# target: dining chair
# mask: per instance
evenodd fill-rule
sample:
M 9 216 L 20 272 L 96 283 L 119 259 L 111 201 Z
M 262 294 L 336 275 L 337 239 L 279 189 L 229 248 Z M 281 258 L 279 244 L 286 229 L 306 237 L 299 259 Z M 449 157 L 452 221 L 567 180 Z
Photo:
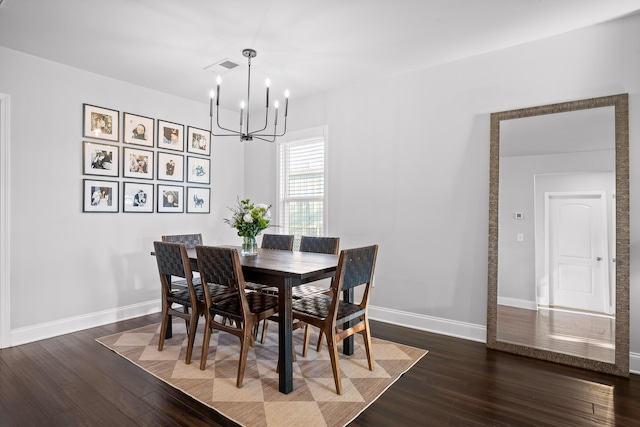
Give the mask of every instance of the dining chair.
M 261 248 L 266 249 L 293 251 L 294 235 L 284 235 L 264 234 L 262 239 Z M 258 291 L 271 286 L 268 285 L 250 282 L 246 282 L 246 289 L 253 291 Z
M 300 243 L 300 252 L 306 252 L 330 254 L 338 255 L 339 251 L 340 237 L 328 237 L 302 236 Z M 317 286 L 306 284 L 292 287 L 292 299 L 300 299 L 313 294 L 321 293 L 325 293 L 330 290 L 330 286 Z M 308 342 L 310 330 L 306 326 L 305 331 L 305 339 L 302 354 L 304 358 L 307 354 Z M 272 295 L 278 295 L 278 287 L 265 287 L 258 290 Z M 267 321 L 265 321 L 262 330 L 261 343 L 265 344 L 268 327 Z M 318 338 L 317 351 L 320 351 L 322 343 L 322 332 L 321 330 Z M 273 320 L 277 321 L 277 316 L 274 316 Z M 327 279 L 322 280 L 327 282 Z
M 195 246 L 199 244 L 203 244 L 202 234 L 180 234 L 176 235 L 162 235 L 162 242 L 183 243 L 187 249 L 195 248 Z M 186 287 L 186 281 L 183 279 L 177 279 L 173 278 L 171 283 L 173 287 Z M 195 273 L 193 279 L 194 284 L 200 284 L 200 279 L 198 274 L 194 272 Z
M 293 319 L 319 328 L 326 337 L 337 394 L 342 394 L 342 385 L 339 365 L 338 348 L 339 342 L 346 338 L 359 332 L 363 335 L 369 370 L 373 370 L 374 366 L 368 317 L 368 303 L 374 274 L 378 245 L 369 246 L 341 251 L 336 272 L 331 284 L 330 295 L 317 294 L 292 301 Z M 349 290 L 364 286 L 361 303 L 349 303 L 340 299 L 343 290 Z
M 169 322 L 172 316 L 177 316 L 185 320 L 188 338 L 187 349 L 185 363 L 189 364 L 191 360 L 197 325 L 199 317 L 203 312 L 204 308 L 203 300 L 198 300 L 193 282 L 193 275 L 185 245 L 181 243 L 157 242 L 153 244 L 161 283 L 162 295 L 162 316 L 161 329 L 158 347 L 158 351 L 162 351 Z M 185 284 L 184 288 L 172 289 L 172 277 L 182 278 Z M 174 307 L 174 303 L 182 307 L 182 312 Z
M 262 239 L 261 248 L 266 249 L 271 249 L 292 251 L 294 242 L 294 235 L 282 235 L 268 234 L 264 234 Z
M 243 381 L 249 347 L 254 345 L 254 329 L 259 322 L 277 312 L 278 306 L 278 298 L 258 292 L 245 292 L 245 286 L 243 273 L 237 249 L 231 248 L 197 245 L 196 250 L 198 267 L 203 284 L 224 286 L 235 295 L 217 302 L 209 297 L 208 292 L 209 286 L 203 286 L 206 306 L 205 314 L 206 322 L 200 367 L 201 370 L 205 370 L 211 335 L 214 329 L 226 332 L 236 336 L 240 339 L 240 352 L 236 386 L 241 389 Z M 224 319 L 231 319 L 228 325 Z

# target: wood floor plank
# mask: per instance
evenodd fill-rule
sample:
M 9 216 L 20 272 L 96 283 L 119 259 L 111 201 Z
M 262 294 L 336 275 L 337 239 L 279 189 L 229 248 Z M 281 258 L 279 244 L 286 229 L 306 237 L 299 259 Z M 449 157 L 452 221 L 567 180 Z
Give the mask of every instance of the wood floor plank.
M 352 426 L 425 425 L 430 426 L 640 426 L 640 376 L 634 375 L 627 379 L 486 349 L 484 344 L 371 321 L 373 336 L 429 350 L 428 354 L 406 373 L 364 412 L 353 421 Z M 95 338 L 159 322 L 160 316 L 153 314 L 0 351 L 0 425 L 9 427 L 26 425 L 69 426 L 135 425 L 146 426 L 235 426 L 214 410 L 197 402 L 97 343 Z

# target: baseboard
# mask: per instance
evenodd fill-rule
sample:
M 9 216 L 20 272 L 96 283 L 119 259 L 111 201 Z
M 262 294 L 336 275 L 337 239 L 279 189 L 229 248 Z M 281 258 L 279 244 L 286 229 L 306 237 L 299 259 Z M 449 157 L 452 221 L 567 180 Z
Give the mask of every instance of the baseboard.
M 150 314 L 159 312 L 161 308 L 160 299 L 147 302 L 60 320 L 13 330 L 10 333 L 10 341 L 9 346 L 16 346 L 73 332 Z M 369 306 L 369 317 L 374 320 L 459 338 L 486 343 L 486 330 L 485 326 L 451 320 L 374 306 Z M 630 373 L 635 374 L 640 374 L 640 353 L 630 353 Z
M 160 312 L 161 308 L 161 301 L 158 299 L 152 301 L 131 305 L 75 317 L 63 319 L 56 321 L 15 329 L 10 332 L 10 341 L 9 346 L 15 346 L 70 333 L 115 322 L 150 314 Z
M 369 306 L 369 315 L 370 319 L 440 334 L 469 340 L 479 342 L 486 342 L 486 328 L 485 326 L 422 315 L 374 306 Z M 640 374 L 640 353 L 636 353 L 630 352 L 630 373 L 635 374 Z
M 486 342 L 486 328 L 485 326 L 451 320 L 390 309 L 381 307 L 369 306 L 369 318 L 384 322 L 440 334 L 480 342 Z
M 537 304 L 533 301 L 506 297 L 498 297 L 498 305 L 508 306 L 511 307 L 532 310 L 538 310 Z

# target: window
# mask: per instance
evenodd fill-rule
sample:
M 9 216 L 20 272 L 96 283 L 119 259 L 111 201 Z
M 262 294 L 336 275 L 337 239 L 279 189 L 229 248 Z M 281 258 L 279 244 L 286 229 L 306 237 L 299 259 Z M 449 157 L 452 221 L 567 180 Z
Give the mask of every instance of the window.
M 327 198 L 326 187 L 325 134 L 324 129 L 316 129 L 295 135 L 288 140 L 278 143 L 278 224 L 282 227 L 281 232 L 285 234 L 316 236 L 324 236 L 326 232 L 326 202 Z M 293 245 L 297 248 L 299 241 L 298 237 Z

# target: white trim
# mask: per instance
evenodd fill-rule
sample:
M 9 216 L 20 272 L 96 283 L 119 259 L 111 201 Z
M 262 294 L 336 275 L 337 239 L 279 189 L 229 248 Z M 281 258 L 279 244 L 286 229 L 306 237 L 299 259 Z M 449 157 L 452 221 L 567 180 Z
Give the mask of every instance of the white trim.
M 538 307 L 535 301 L 526 300 L 506 297 L 499 297 L 497 302 L 499 306 L 500 305 L 518 308 L 532 310 L 537 311 Z
M 161 311 L 161 301 L 155 300 L 108 310 L 83 315 L 16 329 L 11 332 L 11 345 L 15 346 L 48 338 L 116 322 L 159 312 Z
M 373 306 L 369 306 L 368 311 L 370 319 L 435 333 L 485 343 L 486 341 L 486 326 L 423 315 L 380 307 Z
M 11 346 L 10 333 L 10 216 L 10 146 L 10 100 L 9 95 L 0 94 L 0 348 L 5 348 Z

